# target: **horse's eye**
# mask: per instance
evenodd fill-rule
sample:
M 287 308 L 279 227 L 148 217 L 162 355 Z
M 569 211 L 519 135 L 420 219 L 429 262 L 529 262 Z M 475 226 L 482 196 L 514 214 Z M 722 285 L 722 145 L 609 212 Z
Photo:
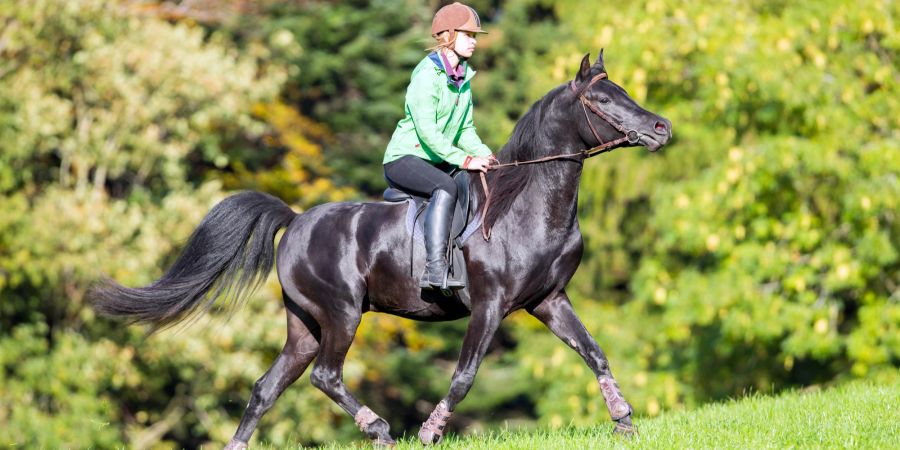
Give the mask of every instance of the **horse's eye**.
M 610 99 L 607 97 L 601 97 L 599 101 L 603 104 L 606 104 L 610 102 Z

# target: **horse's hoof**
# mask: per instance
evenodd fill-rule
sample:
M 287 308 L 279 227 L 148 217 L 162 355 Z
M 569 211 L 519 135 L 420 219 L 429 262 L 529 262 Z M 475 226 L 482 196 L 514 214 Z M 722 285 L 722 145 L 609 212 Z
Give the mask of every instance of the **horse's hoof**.
M 442 435 L 435 432 L 435 431 L 423 428 L 419 430 L 418 436 L 422 444 L 426 446 L 431 445 L 435 445 L 439 443 L 442 439 Z
M 248 443 L 243 442 L 232 438 L 230 442 L 225 446 L 224 450 L 244 450 L 248 449 Z
M 396 441 L 392 439 L 388 440 L 381 439 L 377 439 L 373 441 L 372 440 L 372 445 L 377 448 L 393 448 L 397 445 Z
M 636 427 L 632 424 L 621 423 L 617 422 L 613 430 L 613 434 L 626 438 L 630 438 L 636 435 L 637 431 Z

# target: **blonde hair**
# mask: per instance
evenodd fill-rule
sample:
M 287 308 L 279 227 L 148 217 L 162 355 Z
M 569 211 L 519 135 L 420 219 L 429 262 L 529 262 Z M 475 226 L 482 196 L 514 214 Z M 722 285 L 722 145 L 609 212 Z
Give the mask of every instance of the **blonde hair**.
M 447 30 L 448 31 L 443 31 L 434 36 L 436 43 L 430 47 L 425 50 L 430 52 L 434 51 L 438 51 L 444 49 L 452 49 L 455 43 L 458 33 L 456 30 L 451 31 Z

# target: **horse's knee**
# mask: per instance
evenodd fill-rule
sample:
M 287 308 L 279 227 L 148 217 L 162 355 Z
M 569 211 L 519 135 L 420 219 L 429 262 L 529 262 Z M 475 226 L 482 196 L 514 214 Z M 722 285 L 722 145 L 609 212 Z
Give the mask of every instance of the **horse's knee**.
M 310 375 L 310 380 L 313 385 L 320 390 L 327 393 L 329 391 L 341 381 L 339 374 L 335 373 L 331 370 L 320 366 L 315 366 Z
M 249 404 L 248 405 L 248 409 L 252 409 L 255 413 L 261 414 L 269 410 L 273 406 L 277 396 L 273 388 L 266 383 L 266 378 L 265 377 L 256 381 L 253 388 Z

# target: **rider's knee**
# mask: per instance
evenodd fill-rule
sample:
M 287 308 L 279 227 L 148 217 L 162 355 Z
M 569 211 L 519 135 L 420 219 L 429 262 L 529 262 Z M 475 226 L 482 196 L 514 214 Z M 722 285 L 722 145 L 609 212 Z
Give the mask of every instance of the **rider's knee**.
M 456 198 L 457 194 L 457 187 L 455 182 L 451 178 L 450 180 L 443 182 L 436 187 L 434 191 L 442 190 L 449 194 L 452 198 Z

